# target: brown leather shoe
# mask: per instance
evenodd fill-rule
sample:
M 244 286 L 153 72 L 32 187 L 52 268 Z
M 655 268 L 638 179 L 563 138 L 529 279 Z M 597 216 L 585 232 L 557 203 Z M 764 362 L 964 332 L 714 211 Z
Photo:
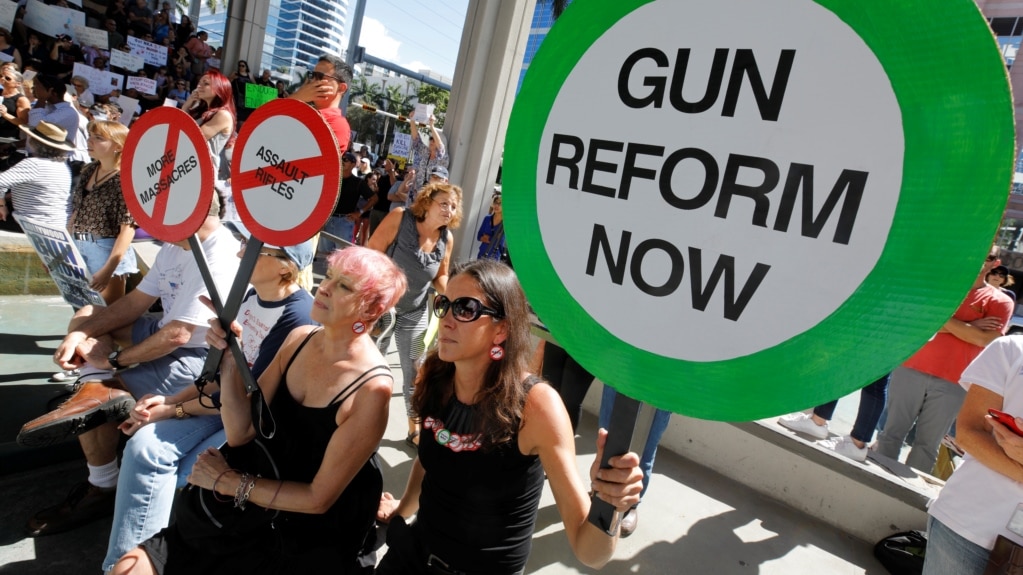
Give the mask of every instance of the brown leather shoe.
M 39 512 L 29 520 L 26 526 L 29 536 L 35 537 L 49 535 L 70 530 L 82 525 L 112 514 L 114 509 L 115 495 L 115 488 L 103 489 L 92 485 L 87 480 L 72 488 L 64 501 L 55 506 L 47 508 Z
M 627 511 L 620 524 L 620 538 L 626 538 L 632 535 L 638 525 L 638 511 L 637 507 L 632 507 Z
M 17 437 L 17 444 L 27 447 L 39 447 L 61 442 L 107 422 L 118 422 L 124 420 L 135 405 L 135 401 L 129 392 L 113 387 L 117 382 L 90 381 L 85 383 L 65 402 L 56 409 L 23 425 Z

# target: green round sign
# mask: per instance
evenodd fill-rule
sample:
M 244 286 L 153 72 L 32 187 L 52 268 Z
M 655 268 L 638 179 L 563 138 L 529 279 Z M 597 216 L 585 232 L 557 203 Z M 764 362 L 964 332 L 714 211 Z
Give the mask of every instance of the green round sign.
M 505 213 L 509 245 L 531 304 L 559 343 L 587 369 L 625 394 L 677 413 L 716 420 L 752 420 L 817 405 L 849 393 L 891 370 L 930 338 L 957 307 L 975 279 L 998 226 L 1012 177 L 1014 153 L 1013 109 L 1005 65 L 984 19 L 971 0 L 908 0 L 896 3 L 867 3 L 856 0 L 690 1 L 589 0 L 572 5 L 554 26 L 530 66 L 512 112 L 504 155 Z

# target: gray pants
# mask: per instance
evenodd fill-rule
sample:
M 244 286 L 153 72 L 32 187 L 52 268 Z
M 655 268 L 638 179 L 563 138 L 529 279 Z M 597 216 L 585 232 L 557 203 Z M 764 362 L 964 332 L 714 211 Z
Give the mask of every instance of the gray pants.
M 942 438 L 950 429 L 966 396 L 966 391 L 958 384 L 905 367 L 899 367 L 893 372 L 888 391 L 888 417 L 884 428 L 878 437 L 878 453 L 897 460 L 902 445 L 914 422 L 916 423 L 916 434 L 906 464 L 922 472 L 931 473 L 935 463 Z
M 403 381 L 403 394 L 405 402 L 407 416 L 411 419 L 417 418 L 411 402 L 415 381 L 418 370 L 417 361 L 425 350 L 424 338 L 428 325 L 428 305 L 403 313 L 398 313 L 395 322 L 395 327 L 392 333 L 396 346 L 401 366 Z M 376 344 L 385 354 L 390 342 L 390 337 L 381 339 Z

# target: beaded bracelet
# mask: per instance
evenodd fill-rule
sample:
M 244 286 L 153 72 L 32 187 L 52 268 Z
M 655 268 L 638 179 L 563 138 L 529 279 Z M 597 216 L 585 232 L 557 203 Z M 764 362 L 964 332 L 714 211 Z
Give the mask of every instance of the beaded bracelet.
M 234 499 L 234 507 L 244 510 L 244 506 L 243 493 L 247 484 L 252 480 L 252 476 L 247 473 L 243 473 L 236 491 Z
M 273 496 L 269 502 L 266 507 L 266 511 L 270 511 L 272 506 L 278 495 L 283 485 L 283 480 L 279 480 L 278 486 Z
M 213 483 L 212 489 L 213 495 L 216 500 L 220 502 L 225 503 L 232 500 L 229 498 L 221 498 L 220 494 L 216 490 L 217 484 L 222 477 L 229 472 L 233 471 L 238 472 L 234 469 L 227 469 L 219 474 Z

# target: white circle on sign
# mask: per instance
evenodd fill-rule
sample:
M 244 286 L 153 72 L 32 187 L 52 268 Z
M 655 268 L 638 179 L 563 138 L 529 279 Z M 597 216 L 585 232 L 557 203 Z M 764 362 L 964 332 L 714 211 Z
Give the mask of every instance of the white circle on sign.
M 699 4 L 699 19 L 690 3 L 654 2 L 629 13 L 592 45 L 567 78 L 552 108 L 544 131 L 537 174 L 538 221 L 552 264 L 571 295 L 599 323 L 621 340 L 658 355 L 690 361 L 719 361 L 748 355 L 775 346 L 817 325 L 849 298 L 878 261 L 887 239 L 901 186 L 904 143 L 900 110 L 885 71 L 861 38 L 830 11 L 806 0 L 780 0 L 768 3 L 723 0 Z M 619 94 L 619 76 L 627 57 L 643 49 L 654 49 L 668 60 L 661 68 L 652 57 L 638 58 L 627 78 L 627 93 L 635 98 L 653 97 L 663 82 L 660 106 L 628 107 Z M 701 113 L 677 111 L 669 95 L 681 86 L 681 100 L 696 104 L 707 94 L 716 49 L 727 50 L 717 95 Z M 633 175 L 627 199 L 618 198 L 630 143 L 638 169 L 656 171 L 652 180 Z M 776 73 L 786 51 L 795 51 L 783 97 L 777 98 Z M 776 184 L 752 193 L 763 185 L 771 165 L 777 169 Z M 749 70 L 755 67 L 763 87 L 757 99 Z M 679 158 L 670 177 L 660 181 L 669 157 Z M 729 92 L 739 90 L 731 115 L 724 114 Z M 812 182 L 812 209 L 804 207 L 808 182 Z M 676 336 L 681 330 L 700 335 L 681 343 Z M 677 65 L 681 50 L 688 49 L 688 67 Z M 769 119 L 771 102 L 780 100 L 776 120 Z M 660 157 L 639 145 L 664 147 Z M 857 188 L 863 191 L 858 206 L 850 200 Z M 708 179 L 706 165 L 716 166 L 716 176 Z M 848 237 L 841 241 L 842 210 Z M 841 181 L 830 210 L 827 201 Z M 662 188 L 680 205 L 668 203 Z M 736 65 L 741 53 L 747 67 Z M 611 190 L 609 198 L 597 186 Z
M 208 148 L 197 149 L 185 131 L 178 124 L 158 123 L 146 130 L 139 140 L 129 167 L 139 208 L 149 217 L 166 227 L 172 227 L 183 223 L 194 214 L 199 201 L 203 183 L 198 153 L 209 155 Z M 173 202 L 167 195 L 173 189 Z
M 320 200 L 324 179 L 324 162 L 320 161 L 323 152 L 307 126 L 300 120 L 288 116 L 281 115 L 269 117 L 254 129 L 246 142 L 239 160 L 241 172 L 255 173 L 255 178 L 246 180 L 254 185 L 240 192 L 252 218 L 269 230 L 280 231 L 294 229 L 307 220 Z

